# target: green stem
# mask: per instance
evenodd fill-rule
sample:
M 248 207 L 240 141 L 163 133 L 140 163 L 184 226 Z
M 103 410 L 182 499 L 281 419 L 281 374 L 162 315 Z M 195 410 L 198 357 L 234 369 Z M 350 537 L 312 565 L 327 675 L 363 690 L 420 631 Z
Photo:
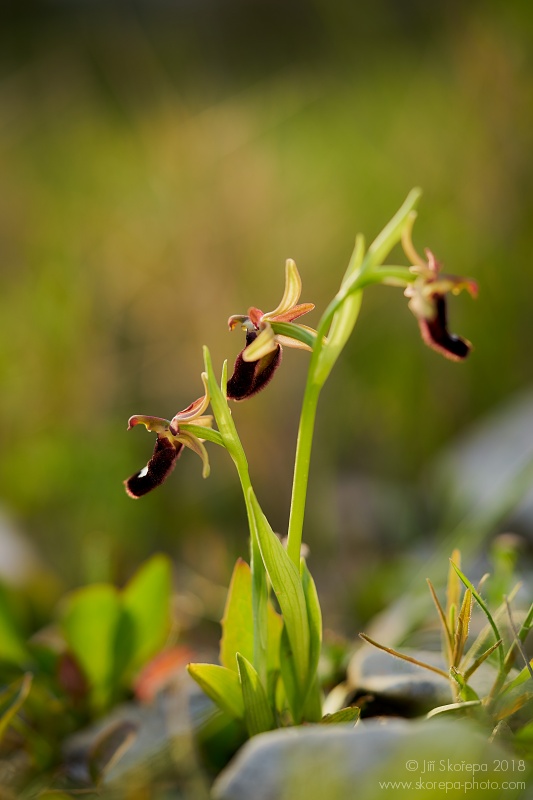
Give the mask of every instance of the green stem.
M 318 401 L 321 387 L 310 380 L 311 374 L 310 371 L 305 390 L 297 440 L 291 504 L 288 533 L 287 552 L 296 567 L 299 567 L 304 516 L 314 428 Z
M 204 347 L 204 358 L 212 409 L 220 431 L 207 434 L 207 428 L 203 436 L 219 443 L 218 436 L 226 448 L 236 467 L 243 492 L 250 532 L 250 565 L 252 576 L 252 599 L 254 638 L 254 666 L 258 673 L 264 686 L 266 687 L 267 671 L 267 618 L 268 586 L 266 572 L 262 560 L 257 539 L 254 534 L 253 511 L 249 499 L 251 486 L 247 459 L 226 400 L 225 391 L 226 387 L 227 365 L 224 364 L 221 388 L 215 378 L 210 355 L 208 349 Z
M 318 370 L 320 355 L 327 341 L 325 337 L 336 314 L 349 297 L 367 285 L 380 282 L 388 278 L 411 281 L 415 278 L 409 270 L 395 265 L 378 269 L 393 247 L 400 241 L 403 229 L 421 194 L 420 189 L 413 189 L 399 210 L 371 244 L 365 257 L 363 257 L 364 247 L 359 250 L 357 241 L 353 256 L 341 287 L 322 315 L 318 328 L 308 373 L 298 431 L 288 531 L 287 551 L 295 566 L 299 566 L 312 443 L 318 401 L 321 389 L 330 371 L 332 364 L 325 370 Z M 352 329 L 359 313 L 357 308 L 351 322 Z M 334 360 L 339 356 L 341 347 Z

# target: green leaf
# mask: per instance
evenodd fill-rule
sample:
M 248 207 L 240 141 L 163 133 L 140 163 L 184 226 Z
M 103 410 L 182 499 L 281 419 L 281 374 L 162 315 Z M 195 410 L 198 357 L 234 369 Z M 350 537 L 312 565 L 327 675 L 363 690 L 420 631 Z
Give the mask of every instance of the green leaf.
M 163 647 L 169 635 L 171 624 L 171 606 L 172 586 L 171 563 L 168 557 L 158 553 L 144 563 L 131 579 L 122 592 L 122 605 L 130 623 L 127 635 L 132 637 L 131 653 L 127 665 L 128 669 L 138 669 Z M 119 652 L 122 644 L 119 631 L 117 646 Z M 125 639 L 124 646 L 127 652 L 128 644 Z
M 298 569 L 292 562 L 283 546 L 272 530 L 258 503 L 253 490 L 249 489 L 248 495 L 251 509 L 254 532 L 259 544 L 262 558 L 283 615 L 284 623 L 290 644 L 298 686 L 304 696 L 306 690 L 309 671 L 308 665 L 310 648 L 310 636 L 306 602 Z
M 346 295 L 333 317 L 329 330 L 326 342 L 324 343 L 315 368 L 313 378 L 314 382 L 322 386 L 326 380 L 352 332 L 358 317 L 362 301 L 362 290 Z M 339 293 L 344 293 L 346 287 L 355 277 L 361 266 L 365 250 L 365 243 L 363 235 L 357 235 L 355 246 Z
M 269 672 L 277 672 L 280 668 L 280 640 L 283 628 L 283 619 L 281 615 L 276 612 L 272 604 L 269 601 L 267 609 L 267 668 Z
M 276 726 L 272 710 L 269 704 L 266 692 L 262 685 L 257 672 L 249 661 L 238 652 L 237 657 L 238 668 L 242 689 L 242 693 L 244 704 L 245 722 L 250 736 L 274 729 Z
M 462 701 L 479 701 L 480 699 L 477 693 L 468 684 L 463 674 L 457 670 L 455 666 L 450 667 L 450 677 L 458 684 L 460 691 L 460 697 Z
M 21 666 L 27 665 L 31 658 L 23 637 L 19 632 L 8 603 L 4 590 L 0 588 L 0 661 L 6 661 Z
M 280 640 L 280 669 L 285 696 L 294 723 L 299 724 L 302 718 L 304 699 L 302 689 L 299 685 L 295 672 L 295 667 L 293 654 L 286 628 L 284 625 L 283 627 Z
M 197 663 L 189 664 L 187 668 L 190 675 L 210 698 L 221 708 L 237 719 L 244 719 L 244 705 L 240 681 L 237 672 L 222 666 L 210 664 Z
M 81 666 L 92 688 L 94 705 L 98 708 L 104 707 L 111 699 L 115 681 L 115 645 L 117 633 L 123 612 L 120 594 L 113 586 L 104 584 L 94 584 L 71 593 L 64 602 L 61 618 L 61 627 L 67 643 Z
M 528 666 L 526 665 L 511 681 L 504 686 L 502 690 L 502 694 L 508 691 L 510 691 L 518 687 L 525 682 L 531 679 L 530 671 Z M 529 663 L 529 667 L 533 666 L 533 658 Z
M 322 644 L 322 618 L 320 605 L 315 583 L 311 575 L 304 559 L 301 560 L 301 575 L 302 583 L 306 604 L 310 635 L 309 662 L 309 679 L 312 680 L 316 674 L 320 657 Z
M 488 608 L 479 593 L 468 579 L 454 562 L 450 561 L 451 565 L 467 589 L 471 591 L 473 596 L 487 617 L 489 623 L 494 633 L 496 641 L 502 638 L 494 620 Z M 503 648 L 501 645 L 497 650 L 500 661 L 500 669 L 503 670 L 504 664 L 504 659 Z
M 494 719 L 499 721 L 511 716 L 528 703 L 533 700 L 533 692 L 523 690 L 520 688 L 515 688 L 498 698 L 495 704 L 494 715 Z
M 20 688 L 16 696 L 9 707 L 4 712 L 0 718 L 0 742 L 1 742 L 7 730 L 28 696 L 31 688 L 33 677 L 32 673 L 27 673 L 22 677 Z
M 448 704 L 433 708 L 426 716 L 427 719 L 444 714 L 464 714 L 464 712 L 476 707 L 481 708 L 482 704 L 480 700 L 472 700 L 464 702 Z
M 359 718 L 361 709 L 358 707 L 347 707 L 331 714 L 327 714 L 320 720 L 320 724 L 335 724 L 356 723 Z
M 229 588 L 222 623 L 222 636 L 220 644 L 220 661 L 223 666 L 236 672 L 238 671 L 236 655 L 239 651 L 248 661 L 253 661 L 254 650 L 253 633 L 252 586 L 252 578 L 250 568 L 244 560 L 238 559 L 234 569 Z

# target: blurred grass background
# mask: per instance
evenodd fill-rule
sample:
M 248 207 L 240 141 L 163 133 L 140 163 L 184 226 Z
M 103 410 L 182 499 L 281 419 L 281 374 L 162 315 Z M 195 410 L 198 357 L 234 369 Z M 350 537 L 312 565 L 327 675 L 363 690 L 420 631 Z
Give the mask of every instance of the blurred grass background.
M 450 302 L 451 328 L 472 340 L 476 350 L 464 365 L 449 363 L 424 347 L 400 291 L 380 287 L 366 293 L 359 325 L 324 394 L 318 423 L 305 539 L 317 555 L 335 549 L 345 504 L 337 500 L 342 485 L 357 519 L 351 476 L 365 476 L 406 492 L 443 445 L 531 381 L 533 210 L 533 11 L 526 1 L 430 4 L 417 0 L 271 2 L 162 0 L 154 3 L 12 3 L 0 31 L 0 382 L 0 502 L 66 586 L 102 579 L 123 580 L 146 555 L 161 548 L 218 584 L 226 584 L 236 554 L 246 554 L 246 524 L 237 481 L 226 454 L 211 447 L 212 475 L 203 483 L 200 462 L 186 451 L 171 479 L 155 493 L 134 503 L 125 495 L 121 481 L 147 462 L 154 440 L 139 429 L 126 434 L 127 418 L 135 412 L 170 417 L 201 394 L 201 344 L 209 344 L 215 364 L 234 359 L 244 343 L 239 333 L 227 333 L 226 318 L 255 304 L 266 310 L 277 305 L 283 287 L 284 259 L 294 257 L 305 282 L 302 298 L 323 309 L 338 286 L 358 230 L 372 240 L 415 184 L 425 189 L 414 237 L 419 250 L 429 245 L 449 271 L 474 277 L 481 287 L 477 304 L 462 296 Z M 266 393 L 233 409 L 258 494 L 276 530 L 285 531 L 295 439 L 307 355 L 285 350 L 283 367 Z M 396 518 L 387 535 L 402 537 L 410 523 Z M 428 533 L 415 525 L 407 535 Z

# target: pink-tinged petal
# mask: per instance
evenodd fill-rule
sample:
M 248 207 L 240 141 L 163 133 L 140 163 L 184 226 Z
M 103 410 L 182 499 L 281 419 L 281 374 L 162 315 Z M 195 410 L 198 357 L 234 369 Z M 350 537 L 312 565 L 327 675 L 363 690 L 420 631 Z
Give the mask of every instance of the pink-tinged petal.
M 235 362 L 233 373 L 227 383 L 227 395 L 228 399 L 238 402 L 249 398 L 264 388 L 268 384 L 281 361 L 281 348 L 276 344 L 276 349 L 257 361 L 245 361 L 241 352 Z M 247 332 L 245 345 L 249 346 L 258 335 L 253 332 Z
M 142 415 L 133 415 L 128 422 L 128 431 L 139 424 L 143 424 L 146 428 L 149 431 L 161 433 L 168 431 L 170 425 L 170 421 L 162 418 Z
M 265 315 L 265 319 L 275 322 L 291 322 L 305 314 L 310 312 L 316 307 L 311 303 L 301 303 L 303 304 L 295 305 L 283 313 L 274 315 L 272 314 Z
M 126 492 L 131 497 L 136 499 L 146 494 L 163 483 L 173 470 L 177 459 L 181 453 L 184 445 L 180 442 L 174 443 L 165 437 L 158 437 L 156 443 L 152 457 L 145 467 L 125 481 Z
M 264 316 L 264 313 L 259 309 L 255 307 L 251 307 L 248 311 L 248 317 L 251 322 L 257 331 L 260 327 Z
M 200 374 L 204 385 L 205 394 L 193 402 L 185 409 L 177 413 L 173 418 L 170 424 L 171 431 L 174 432 L 179 429 L 179 422 L 190 422 L 202 415 L 209 405 L 210 401 L 207 380 L 207 373 Z
M 230 331 L 234 330 L 238 326 L 247 327 L 247 323 L 249 323 L 249 319 L 247 315 L 232 315 L 228 320 L 228 326 Z
M 433 298 L 435 306 L 435 316 L 431 319 L 419 318 L 419 325 L 423 341 L 430 347 L 443 355 L 450 360 L 459 361 L 463 361 L 468 355 L 472 348 L 471 343 L 465 339 L 449 332 L 447 328 L 447 317 L 446 300 L 443 295 L 437 295 Z

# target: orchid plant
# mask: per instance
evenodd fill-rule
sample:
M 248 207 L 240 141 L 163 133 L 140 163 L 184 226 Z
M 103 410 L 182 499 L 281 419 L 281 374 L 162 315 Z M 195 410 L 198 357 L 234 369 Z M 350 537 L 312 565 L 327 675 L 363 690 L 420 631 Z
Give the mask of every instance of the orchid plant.
M 125 482 L 128 494 L 136 499 L 158 486 L 168 477 L 185 446 L 202 457 L 204 477 L 210 471 L 205 441 L 224 446 L 235 464 L 242 488 L 250 532 L 250 565 L 239 559 L 233 573 L 222 623 L 220 664 L 189 664 L 189 672 L 210 698 L 234 718 L 243 721 L 250 736 L 279 726 L 322 720 L 322 699 L 317 673 L 322 637 L 321 611 L 316 588 L 302 553 L 302 538 L 314 426 L 320 392 L 355 327 L 364 289 L 375 283 L 404 288 L 410 308 L 418 321 L 424 342 L 450 359 L 462 361 L 472 348 L 469 342 L 447 330 L 446 296 L 465 290 L 476 296 L 475 282 L 443 273 L 431 250 L 422 258 L 414 248 L 411 234 L 421 190 L 413 189 L 400 209 L 367 250 L 362 234 L 356 237 L 355 247 L 338 291 L 323 313 L 315 330 L 299 323 L 299 318 L 314 308 L 312 303 L 299 303 L 302 285 L 295 262 L 286 261 L 285 291 L 277 308 L 267 314 L 252 306 L 246 314 L 229 317 L 230 331 L 240 326 L 245 331 L 245 345 L 228 380 L 226 362 L 217 381 L 208 349 L 204 348 L 203 396 L 169 420 L 148 416 L 132 416 L 128 428 L 141 424 L 157 434 L 154 452 L 147 465 Z M 278 539 L 262 510 L 251 483 L 247 461 L 228 403 L 247 400 L 266 387 L 281 363 L 283 345 L 311 352 L 299 426 L 286 546 Z M 386 259 L 393 247 L 401 241 L 408 265 L 386 264 Z M 339 712 L 344 722 L 347 713 L 356 716 L 357 709 Z M 210 404 L 212 416 L 204 415 Z

